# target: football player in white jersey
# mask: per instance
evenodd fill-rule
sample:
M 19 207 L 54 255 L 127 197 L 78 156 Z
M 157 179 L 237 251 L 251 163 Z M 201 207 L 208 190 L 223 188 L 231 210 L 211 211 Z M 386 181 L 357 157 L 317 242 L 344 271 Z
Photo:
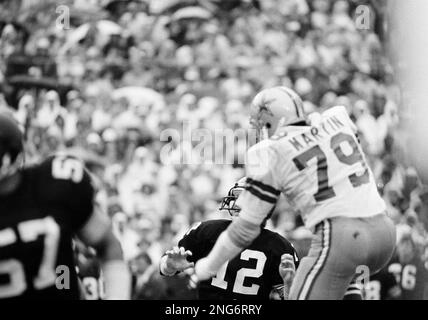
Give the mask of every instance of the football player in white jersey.
M 342 299 L 349 285 L 363 265 L 373 274 L 377 272 L 391 259 L 395 245 L 395 227 L 391 219 L 387 217 L 385 204 L 378 192 L 374 179 L 356 135 L 356 129 L 343 106 L 333 107 L 312 121 L 305 115 L 300 97 L 293 90 L 283 87 L 275 87 L 261 92 L 255 97 L 251 107 L 251 123 L 258 130 L 261 141 L 248 150 L 246 167 L 247 175 L 246 189 L 236 202 L 241 207 L 241 214 L 218 239 L 210 254 L 195 265 L 196 276 L 202 280 L 212 277 L 224 262 L 232 258 L 255 239 L 260 231 L 260 225 L 282 193 L 301 215 L 306 225 L 314 234 L 309 255 L 302 260 L 290 293 L 290 299 Z

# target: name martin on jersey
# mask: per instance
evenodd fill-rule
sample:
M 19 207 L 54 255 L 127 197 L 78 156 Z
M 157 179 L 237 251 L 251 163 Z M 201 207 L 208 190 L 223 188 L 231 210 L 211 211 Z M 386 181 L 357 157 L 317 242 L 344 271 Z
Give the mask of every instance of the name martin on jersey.
M 308 133 L 307 131 L 292 138 L 288 138 L 288 140 L 293 147 L 298 151 L 299 151 L 317 142 L 318 140 L 323 139 L 325 134 L 329 136 L 335 133 L 346 125 L 334 115 L 332 115 L 323 120 L 319 125 L 311 127 L 310 131 Z

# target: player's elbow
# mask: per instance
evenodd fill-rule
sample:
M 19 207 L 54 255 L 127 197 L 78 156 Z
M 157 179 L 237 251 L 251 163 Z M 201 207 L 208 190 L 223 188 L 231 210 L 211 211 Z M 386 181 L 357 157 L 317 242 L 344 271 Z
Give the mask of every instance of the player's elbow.
M 238 217 L 230 226 L 228 230 L 229 236 L 231 240 L 235 245 L 239 247 L 244 248 L 248 247 L 259 235 L 261 231 L 260 225 L 255 224 L 248 221 L 240 217 Z

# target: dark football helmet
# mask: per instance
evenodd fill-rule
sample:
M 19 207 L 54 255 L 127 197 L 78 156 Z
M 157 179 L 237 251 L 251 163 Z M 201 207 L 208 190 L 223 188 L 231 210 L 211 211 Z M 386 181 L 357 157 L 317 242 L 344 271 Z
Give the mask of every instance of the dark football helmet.
M 243 177 L 230 189 L 227 196 L 223 198 L 220 206 L 219 210 L 227 210 L 231 216 L 235 217 L 239 215 L 241 208 L 235 204 L 239 196 L 246 188 L 246 177 Z M 262 224 L 263 229 L 266 225 L 267 221 L 271 218 L 275 209 L 275 205 L 268 214 Z
M 246 177 L 244 177 L 239 180 L 229 191 L 227 196 L 223 198 L 219 210 L 227 210 L 231 216 L 235 216 L 238 215 L 241 209 L 236 205 L 236 201 L 241 193 L 245 190 Z

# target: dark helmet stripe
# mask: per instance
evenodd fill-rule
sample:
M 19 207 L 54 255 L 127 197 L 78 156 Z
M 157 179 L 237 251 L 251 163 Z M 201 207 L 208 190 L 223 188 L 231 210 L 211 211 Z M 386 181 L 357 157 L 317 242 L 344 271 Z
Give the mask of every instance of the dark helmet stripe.
M 298 117 L 301 117 L 299 105 L 302 107 L 301 105 L 301 101 L 298 101 L 298 98 L 295 93 L 290 90 L 289 89 L 284 87 L 280 87 L 280 89 L 288 95 L 293 102 L 293 103 L 295 107 L 296 113 Z

